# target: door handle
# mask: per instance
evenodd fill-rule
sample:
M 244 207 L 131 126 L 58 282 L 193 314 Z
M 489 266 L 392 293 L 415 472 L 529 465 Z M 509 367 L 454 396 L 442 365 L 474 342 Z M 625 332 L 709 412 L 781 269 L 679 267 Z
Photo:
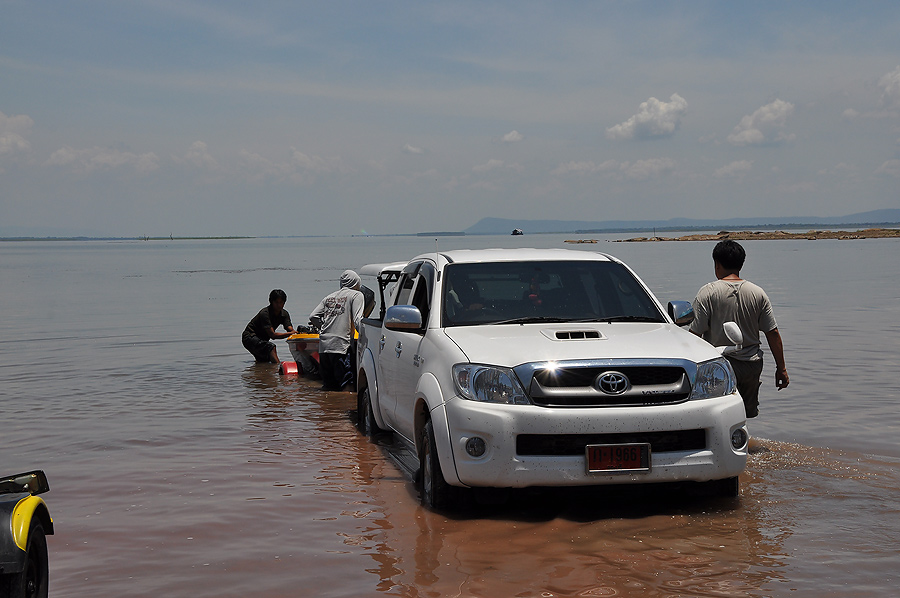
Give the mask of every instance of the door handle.
M 399 358 L 401 354 L 402 350 L 402 342 L 398 341 L 395 348 L 396 356 Z

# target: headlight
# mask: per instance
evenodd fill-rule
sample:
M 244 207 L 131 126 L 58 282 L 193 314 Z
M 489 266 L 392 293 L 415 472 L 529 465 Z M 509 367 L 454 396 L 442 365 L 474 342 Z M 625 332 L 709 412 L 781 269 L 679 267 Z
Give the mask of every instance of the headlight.
M 470 364 L 458 364 L 453 367 L 453 378 L 458 394 L 464 398 L 474 401 L 509 404 L 529 404 L 530 402 L 512 370 L 493 366 Z
M 731 367 L 727 360 L 723 358 L 719 358 L 698 365 L 697 376 L 692 389 L 691 399 L 704 399 L 724 396 L 734 393 L 736 388 L 735 376 Z

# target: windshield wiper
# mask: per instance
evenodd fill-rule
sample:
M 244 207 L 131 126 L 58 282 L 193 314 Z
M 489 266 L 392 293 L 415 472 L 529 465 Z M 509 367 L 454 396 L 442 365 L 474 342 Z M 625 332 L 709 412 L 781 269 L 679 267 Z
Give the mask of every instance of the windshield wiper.
M 628 315 L 622 315 L 616 316 L 602 318 L 598 318 L 596 321 L 612 323 L 610 322 L 643 322 L 662 323 L 661 319 L 657 317 Z
M 496 325 L 510 324 L 543 323 L 551 322 L 554 323 L 562 323 L 575 321 L 570 318 L 566 318 L 547 316 L 528 316 L 493 322 L 490 323 Z

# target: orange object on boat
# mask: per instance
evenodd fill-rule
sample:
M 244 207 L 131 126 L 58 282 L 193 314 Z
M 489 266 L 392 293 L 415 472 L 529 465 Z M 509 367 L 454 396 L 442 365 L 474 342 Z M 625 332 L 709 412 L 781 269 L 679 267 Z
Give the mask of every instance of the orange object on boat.
M 283 361 L 280 366 L 279 373 L 285 375 L 295 375 L 299 374 L 299 368 L 297 362 L 293 361 Z

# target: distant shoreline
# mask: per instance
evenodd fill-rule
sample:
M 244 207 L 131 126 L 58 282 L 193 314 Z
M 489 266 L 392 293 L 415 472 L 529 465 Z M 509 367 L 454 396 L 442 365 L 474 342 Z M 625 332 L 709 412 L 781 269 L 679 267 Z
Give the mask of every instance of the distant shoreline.
M 732 231 L 722 230 L 716 234 L 705 233 L 689 234 L 679 237 L 658 236 L 657 232 L 686 232 L 713 229 L 690 226 L 667 228 L 647 228 L 526 232 L 525 235 L 555 235 L 570 234 L 575 235 L 639 233 L 653 233 L 652 237 L 636 237 L 610 241 L 617 242 L 685 241 L 704 241 L 728 238 L 739 240 L 766 239 L 840 239 L 891 238 L 900 237 L 900 229 L 886 228 L 871 228 L 847 231 L 827 225 L 801 232 L 786 232 L 780 229 L 796 230 L 801 227 L 786 223 L 779 226 L 763 225 L 756 227 L 742 227 Z M 203 241 L 269 239 L 355 237 L 392 237 L 499 236 L 509 235 L 509 232 L 483 233 L 468 233 L 464 231 L 440 231 L 437 232 L 329 235 L 267 235 L 263 236 L 241 235 L 201 236 L 142 236 L 134 237 L 48 236 L 44 237 L 28 236 L 0 237 L 0 242 L 38 242 L 77 241 L 133 242 L 142 241 Z M 566 240 L 565 243 L 596 243 L 597 239 L 585 238 Z M 890 226 L 900 226 L 900 223 L 878 223 L 879 227 Z
M 808 240 L 831 239 L 848 240 L 882 238 L 900 238 L 900 229 L 872 228 L 853 231 L 837 230 L 811 230 L 804 232 L 767 231 L 723 231 L 713 234 L 695 234 L 678 237 L 638 237 L 614 240 L 613 242 L 650 242 L 673 241 L 716 241 L 728 239 L 735 240 L 792 240 L 797 239 Z M 574 243 L 593 242 L 592 240 L 573 240 L 566 243 Z
M 222 240 L 253 239 L 258 237 L 246 236 L 200 236 L 172 237 L 168 236 L 164 237 L 90 237 L 83 236 L 67 237 L 51 237 L 0 237 L 0 242 L 57 241 L 109 241 L 120 242 L 143 241 L 172 241 L 195 240 Z

